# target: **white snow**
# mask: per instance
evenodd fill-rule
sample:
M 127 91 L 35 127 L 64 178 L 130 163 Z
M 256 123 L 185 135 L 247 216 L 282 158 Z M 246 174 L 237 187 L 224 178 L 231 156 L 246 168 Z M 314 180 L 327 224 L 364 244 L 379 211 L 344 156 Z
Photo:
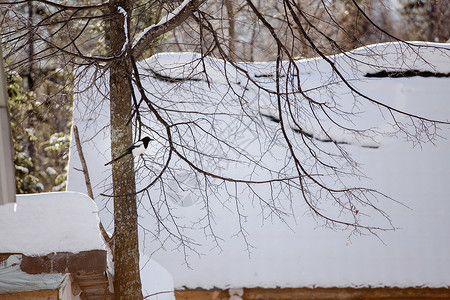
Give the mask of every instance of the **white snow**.
M 46 172 L 47 174 L 53 176 L 51 175 L 56 175 L 57 173 L 57 172 L 54 168 L 50 167 L 47 167 Z
M 128 25 L 128 20 L 127 13 L 120 5 L 118 8 L 119 14 L 120 12 L 123 16 L 124 20 L 123 30 L 125 34 L 125 40 L 123 45 L 121 49 L 121 53 L 120 55 L 125 52 L 127 45 L 128 47 L 129 42 Z
M 17 195 L 15 204 L 8 204 L 0 206 L 0 253 L 20 253 L 30 256 L 43 255 L 56 252 L 69 252 L 76 253 L 90 250 L 105 249 L 98 226 L 99 219 L 97 206 L 87 195 L 76 192 L 57 192 L 49 193 Z
M 142 255 L 140 261 L 141 274 L 142 284 L 142 288 L 143 296 L 151 296 L 146 299 L 161 300 L 169 300 L 174 299 L 174 287 L 172 275 L 168 271 L 155 261 L 149 258 L 145 255 Z
M 292 214 L 283 223 L 249 194 L 249 189 L 221 186 L 214 190 L 207 207 L 202 200 L 201 182 L 182 162 L 177 161 L 172 165 L 174 172 L 164 178 L 166 185 L 163 193 L 159 185 L 150 190 L 151 200 L 145 192 L 138 195 L 141 246 L 142 256 L 148 256 L 171 274 L 174 288 L 307 287 L 330 287 L 397 286 L 450 287 L 450 186 L 450 127 L 443 124 L 439 133 L 443 138 L 432 143 L 415 146 L 391 135 L 395 132 L 387 113 L 375 106 L 354 102 L 347 88 L 338 83 L 328 64 L 320 59 L 298 61 L 303 88 L 318 100 L 334 101 L 342 108 L 359 114 L 350 122 L 338 120 L 354 128 L 373 128 L 382 134 L 378 136 L 355 136 L 324 121 L 322 125 L 334 140 L 350 143 L 344 148 L 352 155 L 367 177 L 348 178 L 348 184 L 375 188 L 405 204 L 408 208 L 392 201 L 380 200 L 376 204 L 389 214 L 398 230 L 379 233 L 382 241 L 371 235 L 348 238 L 348 232 L 332 230 L 318 226 L 302 200 L 292 202 L 281 190 L 273 202 Z M 206 59 L 207 77 L 197 54 L 187 53 L 162 53 L 139 63 L 141 73 L 151 75 L 142 82 L 155 103 L 168 110 L 166 117 L 175 122 L 183 122 L 196 117 L 200 125 L 206 126 L 195 112 L 231 112 L 242 118 L 244 124 L 261 113 L 275 118 L 274 99 L 263 91 L 257 89 L 238 71 L 220 60 Z M 449 93 L 449 78 L 418 77 L 406 78 L 364 78 L 365 73 L 379 70 L 410 69 L 450 72 L 449 44 L 432 44 L 446 49 L 426 48 L 424 43 L 415 43 L 421 46 L 414 51 L 399 44 L 380 44 L 356 50 L 348 55 L 366 63 L 351 61 L 343 55 L 332 58 L 345 76 L 361 91 L 386 104 L 431 118 L 446 120 L 450 118 Z M 74 123 L 79 128 L 97 202 L 104 225 L 112 229 L 112 200 L 100 193 L 111 194 L 111 170 L 102 166 L 110 159 L 109 122 L 109 106 L 103 96 L 108 86 L 107 80 L 97 80 L 103 94 L 86 88 L 95 72 L 87 69 L 76 88 L 83 92 L 75 97 Z M 285 156 L 285 149 L 275 144 L 270 155 L 260 155 L 266 146 L 262 137 L 277 137 L 276 124 L 266 118 L 267 131 L 253 131 L 252 127 L 241 128 L 236 120 L 216 115 L 210 129 L 219 131 L 223 140 L 240 144 L 247 154 L 257 156 L 268 168 L 275 169 Z M 157 139 L 143 157 L 135 159 L 138 189 L 145 188 L 158 172 L 167 154 L 163 129 L 142 106 L 142 119 L 153 131 L 143 133 Z M 262 88 L 273 89 L 274 63 L 240 64 Z M 253 167 L 231 160 L 214 163 L 204 161 L 205 167 L 225 176 L 248 176 Z M 161 216 L 168 217 L 168 207 L 186 239 L 183 244 L 157 224 L 152 211 L 155 206 Z M 73 169 L 81 166 L 73 144 L 71 148 L 68 190 L 85 192 L 83 174 Z M 202 132 L 186 132 L 179 136 L 186 141 L 195 138 L 203 151 L 220 155 L 220 149 Z M 321 138 L 324 133 L 307 117 L 299 121 L 303 129 L 310 131 L 314 137 Z M 150 70 L 164 76 L 181 79 L 194 79 L 174 83 L 153 78 Z M 252 179 L 266 179 L 268 175 L 261 169 L 254 170 Z M 384 220 L 368 211 L 370 216 L 366 220 L 375 224 Z M 259 195 L 268 196 L 272 192 L 269 188 L 257 186 Z M 142 271 L 143 283 L 151 282 L 150 272 Z M 167 282 L 162 291 L 173 286 L 170 277 L 164 271 Z M 228 193 L 239 196 L 238 216 L 234 200 Z M 205 216 L 207 209 L 214 211 L 208 224 Z M 250 115 L 237 114 L 244 106 Z M 239 94 L 245 94 L 247 102 L 240 101 Z M 168 229 L 174 230 L 174 225 L 167 222 Z M 331 145 L 323 144 L 324 149 L 332 149 Z M 409 119 L 397 116 L 403 123 Z M 336 94 L 330 99 L 330 89 Z M 240 232 L 239 221 L 245 230 Z M 220 238 L 215 241 L 212 232 Z

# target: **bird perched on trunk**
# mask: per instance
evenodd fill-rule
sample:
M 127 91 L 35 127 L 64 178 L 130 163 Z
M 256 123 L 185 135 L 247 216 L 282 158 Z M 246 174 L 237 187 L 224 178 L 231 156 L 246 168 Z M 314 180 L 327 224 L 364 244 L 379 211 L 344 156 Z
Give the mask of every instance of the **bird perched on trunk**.
M 152 139 L 148 137 L 144 137 L 126 149 L 126 151 L 122 154 L 104 165 L 105 166 L 109 165 L 125 156 L 129 154 L 132 154 L 134 158 L 135 157 L 140 155 L 144 153 L 147 148 L 149 143 Z

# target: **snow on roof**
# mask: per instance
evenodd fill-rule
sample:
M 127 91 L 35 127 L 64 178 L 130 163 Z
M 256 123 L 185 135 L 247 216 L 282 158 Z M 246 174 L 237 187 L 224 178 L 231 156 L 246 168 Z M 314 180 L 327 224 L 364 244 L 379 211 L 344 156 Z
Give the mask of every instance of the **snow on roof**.
M 16 204 L 8 204 L 0 206 L 0 253 L 19 253 L 30 256 L 43 255 L 56 252 L 68 252 L 77 253 L 81 251 L 96 250 L 104 250 L 105 246 L 100 234 L 99 227 L 98 207 L 87 195 L 76 192 L 56 192 L 49 193 L 18 195 Z
M 351 179 L 350 183 L 375 188 L 403 203 L 406 207 L 395 202 L 383 201 L 378 203 L 390 216 L 398 230 L 379 233 L 381 240 L 372 235 L 348 238 L 348 232 L 331 230 L 318 226 L 303 203 L 280 198 L 275 200 L 291 205 L 292 216 L 284 223 L 271 216 L 243 191 L 239 191 L 241 217 L 230 209 L 235 203 L 222 197 L 219 189 L 208 204 L 214 214 L 209 227 L 200 221 L 205 212 L 205 204 L 198 201 L 198 191 L 188 188 L 197 186 L 188 169 L 179 164 L 175 175 L 180 183 L 169 184 L 164 194 L 172 211 L 184 234 L 196 243 L 195 251 L 191 251 L 160 229 L 151 213 L 150 200 L 145 196 L 139 195 L 139 219 L 143 229 L 141 251 L 156 261 L 172 275 L 176 288 L 283 287 L 331 287 L 392 286 L 403 287 L 418 286 L 437 287 L 450 286 L 450 197 L 450 127 L 442 126 L 441 137 L 435 143 L 415 147 L 391 136 L 393 128 L 377 107 L 360 105 L 358 112 L 365 113 L 355 120 L 357 126 L 375 126 L 385 134 L 374 139 L 356 138 L 344 132 L 330 128 L 330 134 L 335 140 L 345 142 L 344 146 L 363 167 L 366 177 Z M 449 52 L 450 44 L 432 44 L 445 49 L 428 48 L 421 44 L 414 51 L 400 44 L 379 44 L 333 58 L 335 62 L 358 89 L 395 107 L 435 119 L 448 120 L 450 115 L 448 100 L 450 86 L 448 77 L 370 78 L 364 74 L 381 70 L 417 70 L 450 73 Z M 259 112 L 267 118 L 268 132 L 259 134 L 271 134 L 270 122 L 276 121 L 270 97 L 249 85 L 245 78 L 230 65 L 219 60 L 205 59 L 208 77 L 201 72 L 203 67 L 196 53 L 161 53 L 140 63 L 140 69 L 145 78 L 144 87 L 161 106 L 175 108 L 167 113 L 172 120 L 184 121 L 184 116 L 175 114 L 177 105 L 193 111 L 207 111 L 220 108 L 233 113 L 231 105 L 237 94 L 245 90 L 246 99 L 257 101 Z M 74 123 L 79 129 L 94 191 L 104 225 L 112 229 L 112 199 L 100 196 L 101 192 L 111 194 L 110 169 L 102 166 L 110 159 L 109 121 L 109 107 L 105 97 L 108 85 L 106 80 L 96 82 L 102 93 L 96 92 L 88 82 L 97 74 L 88 69 L 81 78 L 77 89 L 83 92 L 75 97 Z M 329 65 L 320 59 L 298 61 L 304 90 L 317 91 L 316 95 L 320 100 L 331 95 L 327 91 L 332 88 L 340 104 L 344 106 L 352 104 L 351 96 L 345 88 L 332 82 L 333 76 Z M 163 136 L 163 130 L 143 112 L 142 116 L 153 131 L 145 133 L 157 139 L 143 158 L 136 159 L 138 189 L 145 187 L 154 175 L 148 163 L 164 155 L 165 142 L 157 136 Z M 264 87 L 273 86 L 274 63 L 249 63 L 239 65 Z M 85 192 L 83 174 L 73 168 L 80 168 L 79 159 L 72 144 L 69 167 L 68 190 Z M 228 128 L 239 129 L 239 136 L 225 127 L 222 133 L 247 145 L 248 153 L 256 153 L 260 144 L 254 144 L 251 130 L 243 130 L 223 121 Z M 226 175 L 240 175 L 248 169 L 228 163 L 221 166 Z M 304 123 L 304 128 L 320 142 L 322 133 L 312 124 Z M 274 146 L 276 150 L 267 162 L 269 166 L 275 165 L 285 151 Z M 150 193 L 152 202 L 160 206 L 161 192 L 156 186 Z M 379 217 L 370 215 L 369 219 L 376 223 Z M 212 238 L 211 227 L 219 240 Z M 327 90 L 319 89 L 327 83 Z M 363 63 L 347 58 L 354 57 Z M 245 231 L 240 231 L 239 221 Z M 271 191 L 261 190 L 262 195 Z

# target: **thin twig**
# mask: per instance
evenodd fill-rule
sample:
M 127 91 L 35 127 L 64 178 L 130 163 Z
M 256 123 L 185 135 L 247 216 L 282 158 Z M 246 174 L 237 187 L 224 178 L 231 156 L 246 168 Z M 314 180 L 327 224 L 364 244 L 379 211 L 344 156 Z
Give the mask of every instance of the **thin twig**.
M 91 184 L 87 166 L 85 158 L 82 149 L 81 142 L 80 142 L 78 130 L 76 125 L 74 125 L 73 128 L 74 135 L 78 153 L 82 167 L 82 171 L 84 175 L 85 179 L 86 186 L 89 197 L 93 200 L 94 200 L 94 198 Z M 99 223 L 99 227 L 102 235 L 107 244 L 111 247 L 111 243 L 112 239 L 108 234 L 105 229 L 101 221 Z

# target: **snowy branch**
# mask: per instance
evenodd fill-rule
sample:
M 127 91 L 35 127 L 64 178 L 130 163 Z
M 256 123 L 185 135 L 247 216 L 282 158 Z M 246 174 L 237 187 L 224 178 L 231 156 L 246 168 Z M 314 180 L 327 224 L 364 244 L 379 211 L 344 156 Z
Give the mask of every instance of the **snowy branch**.
M 164 17 L 162 19 L 159 23 L 150 26 L 144 29 L 142 33 L 138 35 L 132 46 L 135 57 L 139 57 L 145 50 L 148 44 L 156 38 L 165 33 L 177 27 L 192 15 L 194 11 L 196 11 L 200 5 L 207 0 L 184 0 L 181 5 L 171 12 Z
M 120 56 L 124 53 L 129 43 L 128 26 L 127 13 L 120 5 L 118 8 L 119 14 L 120 12 L 123 16 L 124 20 L 124 26 L 123 30 L 125 35 L 125 40 L 120 52 Z

